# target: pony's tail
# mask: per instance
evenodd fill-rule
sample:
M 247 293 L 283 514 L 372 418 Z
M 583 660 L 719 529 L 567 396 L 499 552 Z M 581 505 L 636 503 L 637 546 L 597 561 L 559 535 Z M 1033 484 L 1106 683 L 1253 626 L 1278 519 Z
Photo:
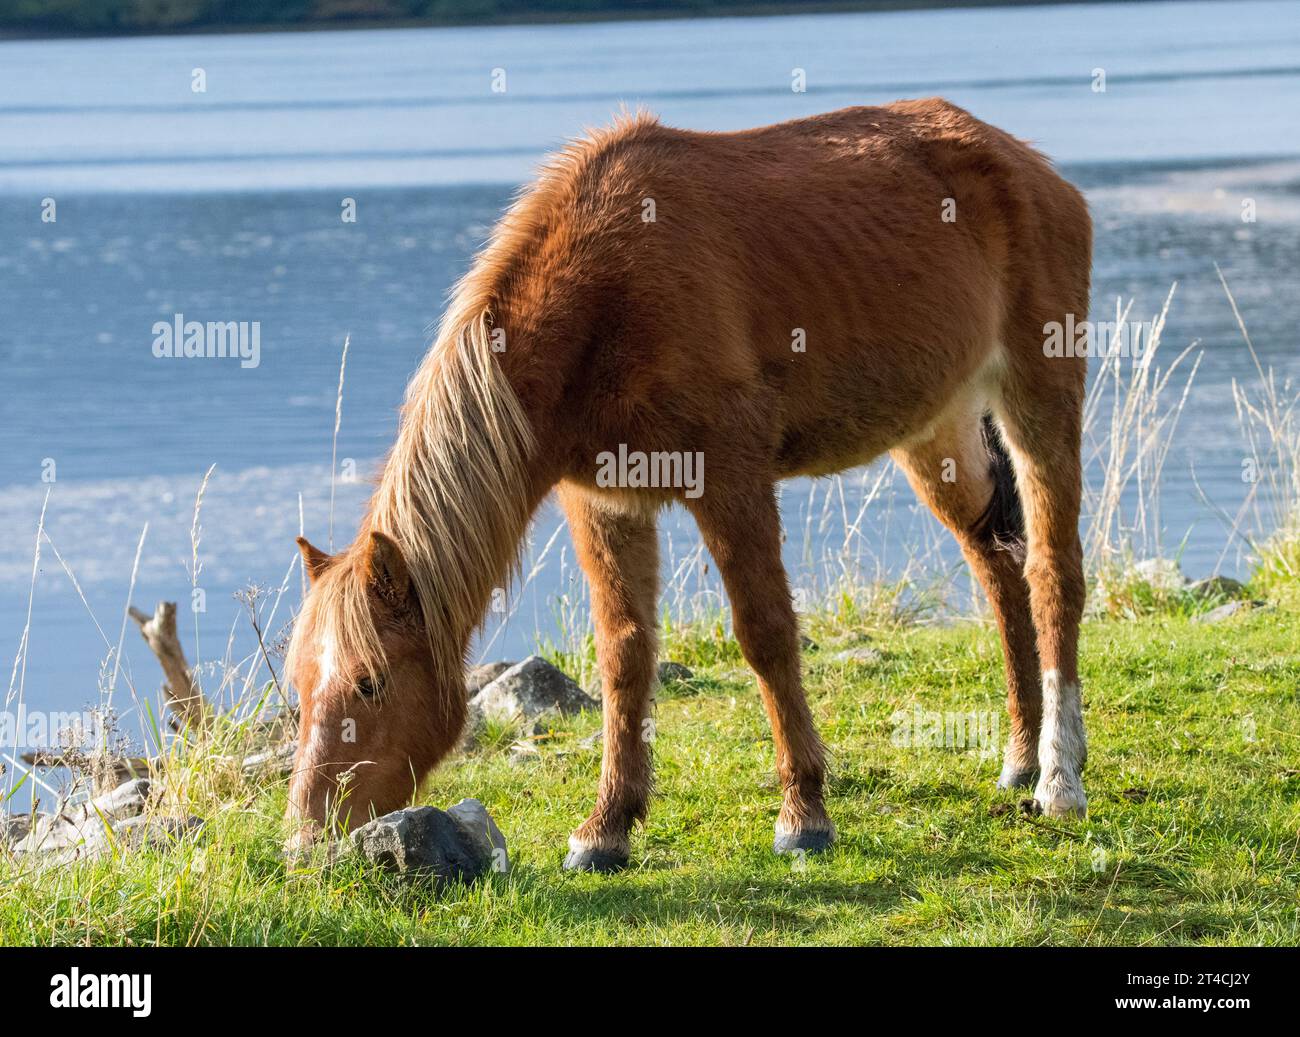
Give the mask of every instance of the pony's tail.
M 1017 487 L 1013 465 L 1000 432 L 991 415 L 984 414 L 981 426 L 982 436 L 989 463 L 989 474 L 993 484 L 993 493 L 988 505 L 971 530 L 976 538 L 996 550 L 1008 551 L 1019 561 L 1023 562 L 1026 549 L 1026 534 L 1022 503 Z

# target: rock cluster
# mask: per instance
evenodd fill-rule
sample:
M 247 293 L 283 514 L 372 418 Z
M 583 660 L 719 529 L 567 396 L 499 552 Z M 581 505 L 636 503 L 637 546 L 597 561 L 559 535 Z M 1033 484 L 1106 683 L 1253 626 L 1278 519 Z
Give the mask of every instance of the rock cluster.
M 1216 575 L 1193 581 L 1186 576 L 1176 560 L 1153 558 L 1135 564 L 1132 571 L 1154 589 L 1161 592 L 1184 594 L 1201 603 L 1222 602 L 1215 607 L 1194 617 L 1195 622 L 1215 623 L 1262 606 L 1264 603 L 1246 598 L 1247 588 L 1241 581 L 1222 575 Z
M 192 816 L 174 817 L 149 813 L 153 784 L 149 778 L 137 778 L 83 802 L 63 806 L 58 812 L 8 816 L 0 828 L 0 840 L 14 856 L 28 857 L 40 864 L 59 864 L 102 857 L 114 851 L 166 846 L 181 838 L 197 834 L 203 826 L 201 819 Z

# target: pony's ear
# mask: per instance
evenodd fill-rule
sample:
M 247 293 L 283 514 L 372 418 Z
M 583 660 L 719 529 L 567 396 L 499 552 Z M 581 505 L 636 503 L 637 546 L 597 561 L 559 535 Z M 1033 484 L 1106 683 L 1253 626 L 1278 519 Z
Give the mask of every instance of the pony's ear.
M 381 532 L 371 531 L 365 559 L 367 577 L 371 588 L 375 594 L 390 605 L 401 606 L 408 601 L 411 588 L 411 580 L 401 549 L 394 540 Z
M 332 560 L 331 556 L 312 545 L 303 536 L 296 537 L 296 542 L 302 554 L 303 564 L 311 583 L 315 583 L 319 577 Z

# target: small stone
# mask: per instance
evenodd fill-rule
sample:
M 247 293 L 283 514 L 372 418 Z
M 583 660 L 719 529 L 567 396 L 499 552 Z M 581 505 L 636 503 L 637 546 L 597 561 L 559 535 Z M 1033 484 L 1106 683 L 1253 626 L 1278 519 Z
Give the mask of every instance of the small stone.
M 579 748 L 586 749 L 591 749 L 599 747 L 603 741 L 603 731 L 598 730 L 592 734 L 584 737 L 577 742 Z
M 678 662 L 665 660 L 659 663 L 657 672 L 659 683 L 668 684 L 675 682 L 682 682 L 691 680 L 694 676 L 693 671 L 683 664 Z
M 1236 615 L 1250 611 L 1258 606 L 1255 602 L 1247 600 L 1233 600 L 1220 605 L 1209 611 L 1194 617 L 1195 621 L 1201 623 L 1214 623 L 1222 621 Z
M 560 670 L 539 656 L 534 655 L 510 667 L 484 687 L 472 700 L 471 707 L 485 717 L 505 720 L 520 719 L 530 723 L 546 715 L 570 715 L 581 711 L 599 709 L 599 702 L 585 693 L 580 686 Z
M 1246 589 L 1244 584 L 1230 577 L 1216 575 L 1195 581 L 1187 587 L 1188 592 L 1198 599 L 1203 600 L 1212 600 L 1218 598 L 1236 599 L 1242 597 L 1245 593 Z
M 504 839 L 480 802 L 466 799 L 455 805 L 456 814 L 429 806 L 399 810 L 371 821 L 351 834 L 352 845 L 368 862 L 402 877 L 428 879 L 439 885 L 458 880 L 472 881 L 492 870 L 505 870 L 508 866 Z

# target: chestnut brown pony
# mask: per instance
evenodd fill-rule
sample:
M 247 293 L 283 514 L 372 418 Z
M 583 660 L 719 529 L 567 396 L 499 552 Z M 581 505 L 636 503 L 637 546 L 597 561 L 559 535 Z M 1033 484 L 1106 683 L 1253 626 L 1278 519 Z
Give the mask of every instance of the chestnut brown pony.
M 776 823 L 777 852 L 819 851 L 835 837 L 824 803 L 825 756 L 801 687 L 799 633 L 782 559 L 777 480 L 838 472 L 890 452 L 918 494 L 954 534 L 990 600 L 1003 640 L 1011 727 L 1000 785 L 1029 786 L 1048 815 L 1084 813 L 1084 742 L 1076 643 L 1085 594 L 1079 533 L 1081 428 L 1086 359 L 1044 350 L 1046 325 L 1087 318 L 1092 227 L 1083 198 L 1032 148 L 938 98 L 848 109 L 740 133 L 689 133 L 638 114 L 566 148 L 510 210 L 456 291 L 433 346 L 409 386 L 397 440 L 353 545 L 331 557 L 300 541 L 312 586 L 296 624 L 286 668 L 301 697 L 301 731 L 288 811 L 300 835 L 399 808 L 460 738 L 466 714 L 464 659 L 494 590 L 508 581 L 532 513 L 556 487 L 591 589 L 604 703 L 603 765 L 594 810 L 572 835 L 566 867 L 610 871 L 628 862 L 630 829 L 645 816 L 652 785 L 650 749 L 642 734 L 656 677 L 657 512 L 675 500 L 691 512 L 727 588 L 735 636 L 755 674 L 772 727 L 783 800 Z M 620 451 L 706 461 L 703 487 L 610 483 L 604 459 Z

